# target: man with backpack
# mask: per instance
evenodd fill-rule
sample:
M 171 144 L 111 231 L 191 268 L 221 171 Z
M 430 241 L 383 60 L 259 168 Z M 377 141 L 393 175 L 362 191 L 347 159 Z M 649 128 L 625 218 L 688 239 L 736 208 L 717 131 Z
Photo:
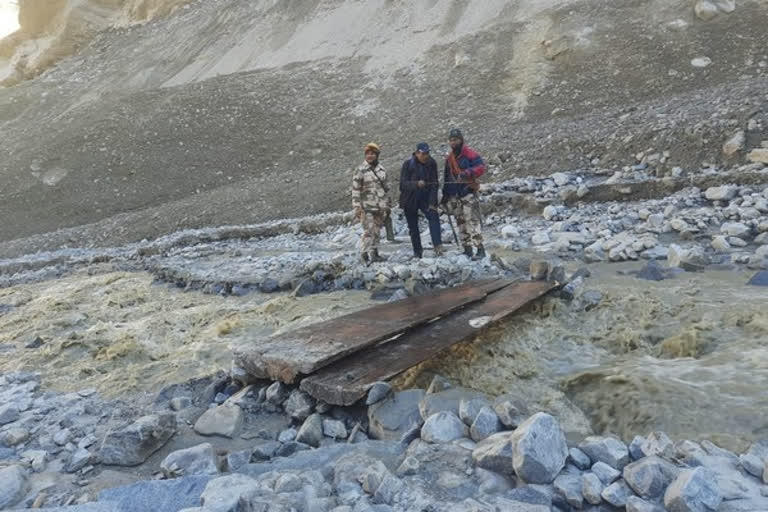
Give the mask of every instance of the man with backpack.
M 420 259 L 423 255 L 418 214 L 420 210 L 428 221 L 431 240 L 436 256 L 443 255 L 441 236 L 441 229 L 438 211 L 438 179 L 437 164 L 430 154 L 430 148 L 426 141 L 418 144 L 416 150 L 409 159 L 403 163 L 400 176 L 400 194 L 399 203 L 405 214 L 412 244 L 414 257 Z
M 465 144 L 461 130 L 455 128 L 450 131 L 449 140 L 451 150 L 446 157 L 444 173 L 444 181 L 442 202 L 448 214 L 454 214 L 461 237 L 465 255 L 476 260 L 485 258 L 486 254 L 483 243 L 482 228 L 482 220 L 477 192 L 479 188 L 478 178 L 483 175 L 486 169 L 486 164 L 478 153 Z M 473 245 L 478 250 L 473 258 Z

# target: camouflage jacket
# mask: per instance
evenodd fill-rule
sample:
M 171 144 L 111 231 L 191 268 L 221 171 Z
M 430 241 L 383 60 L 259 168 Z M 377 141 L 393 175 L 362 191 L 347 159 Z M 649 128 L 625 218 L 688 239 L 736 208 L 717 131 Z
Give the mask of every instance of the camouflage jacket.
M 387 184 L 387 174 L 385 168 L 380 164 L 374 169 L 366 161 L 354 171 L 352 190 L 352 200 L 353 208 L 361 208 L 365 211 L 370 212 L 388 212 L 390 209 L 389 188 Z

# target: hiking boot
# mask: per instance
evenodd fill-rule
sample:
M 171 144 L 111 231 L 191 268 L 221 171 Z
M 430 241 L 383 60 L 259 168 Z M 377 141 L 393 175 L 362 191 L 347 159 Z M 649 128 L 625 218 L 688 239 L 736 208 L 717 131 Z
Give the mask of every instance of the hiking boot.
M 468 258 L 472 258 L 473 257 L 473 253 L 472 246 L 464 246 L 464 250 L 463 254 L 467 256 Z
M 478 247 L 476 255 L 472 259 L 476 261 L 484 259 L 486 257 L 486 253 L 484 248 L 485 247 L 482 246 Z
M 370 256 L 370 260 L 372 263 L 385 262 L 386 258 L 380 255 L 377 249 L 375 249 L 371 251 Z
M 438 257 L 440 257 L 444 255 L 444 250 L 442 246 L 440 245 L 435 247 L 434 248 L 435 256 Z
M 361 257 L 361 262 L 367 266 L 370 265 L 370 261 L 369 256 L 367 253 L 362 253 L 360 259 Z

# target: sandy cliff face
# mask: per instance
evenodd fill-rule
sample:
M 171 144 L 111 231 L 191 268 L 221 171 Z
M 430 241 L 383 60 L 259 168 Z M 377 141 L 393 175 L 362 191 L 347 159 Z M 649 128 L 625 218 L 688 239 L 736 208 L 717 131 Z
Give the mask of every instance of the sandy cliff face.
M 19 30 L 0 42 L 0 84 L 8 86 L 38 75 L 64 58 L 73 54 L 82 48 L 98 34 L 107 29 L 145 22 L 168 14 L 190 0 L 19 0 Z
M 21 31 L 1 43 L 17 85 L 0 90 L 0 152 L 0 218 L 0 241 L 98 221 L 126 212 L 147 211 L 145 237 L 184 227 L 249 222 L 337 209 L 348 206 L 348 170 L 359 158 L 360 146 L 372 138 L 384 144 L 386 165 L 396 168 L 418 139 L 440 145 L 450 125 L 462 125 L 471 143 L 487 156 L 506 153 L 499 177 L 597 165 L 609 167 L 634 164 L 637 152 L 668 152 L 669 167 L 724 161 L 719 149 L 739 124 L 745 127 L 766 101 L 768 1 L 614 0 L 432 0 L 428 2 L 393 2 L 386 0 L 199 0 L 194 2 L 119 0 L 24 0 Z M 751 134 L 748 145 L 760 144 L 760 133 Z

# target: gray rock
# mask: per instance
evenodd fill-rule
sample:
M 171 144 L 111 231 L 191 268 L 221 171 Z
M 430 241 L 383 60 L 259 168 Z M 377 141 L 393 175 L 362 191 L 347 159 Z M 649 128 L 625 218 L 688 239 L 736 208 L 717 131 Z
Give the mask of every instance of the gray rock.
M 0 407 L 0 426 L 8 424 L 17 421 L 20 417 L 20 413 L 18 409 L 15 404 L 6 404 Z
M 286 386 L 282 382 L 278 381 L 272 384 L 266 389 L 266 393 L 265 397 L 268 402 L 274 405 L 281 405 L 288 397 L 289 392 Z
M 590 436 L 577 446 L 594 461 L 601 461 L 616 469 L 621 470 L 629 463 L 629 453 L 626 445 L 622 442 L 614 438 L 608 437 Z
M 468 431 L 467 426 L 461 421 L 455 413 L 448 411 L 440 411 L 428 417 L 421 429 L 421 438 L 426 441 L 432 443 L 445 443 L 468 436 Z
M 546 279 L 549 273 L 550 269 L 550 264 L 545 261 L 532 261 L 530 268 L 530 278 L 533 280 L 542 280 Z
M 751 235 L 751 228 L 743 223 L 737 222 L 731 222 L 725 223 L 721 226 L 721 233 L 730 236 L 728 237 L 747 238 Z
M 232 472 L 236 472 L 250 463 L 252 459 L 253 454 L 252 450 L 242 450 L 229 453 L 226 458 L 228 471 Z
M 569 450 L 569 458 L 572 463 L 578 468 L 582 470 L 586 470 L 591 467 L 592 463 L 590 459 L 584 452 L 577 448 L 574 447 Z
M 465 400 L 480 399 L 487 397 L 482 393 L 464 388 L 451 388 L 446 390 L 433 392 L 424 396 L 419 405 L 419 409 L 423 419 L 425 420 L 436 413 L 444 411 L 451 412 L 458 417 L 460 413 L 460 403 Z
M 260 493 L 261 487 L 259 483 L 252 478 L 239 474 L 234 474 L 213 479 L 208 482 L 200 496 L 200 502 L 205 510 L 210 510 L 213 512 L 236 512 L 246 510 L 253 510 L 253 508 L 247 505 L 251 497 L 256 496 Z
M 669 512 L 707 512 L 717 510 L 723 499 L 718 486 L 717 474 L 709 468 L 698 467 L 696 468 L 682 471 L 675 481 L 668 487 L 664 496 L 664 503 Z
M 99 502 L 109 504 L 112 512 L 120 511 L 141 512 L 175 511 L 200 505 L 200 495 L 211 477 L 205 476 L 196 476 L 167 480 L 157 480 L 143 481 L 128 486 L 106 489 L 99 494 Z
M 175 397 L 170 400 L 169 405 L 172 410 L 177 412 L 188 408 L 192 406 L 192 400 L 188 397 Z
M 53 442 L 60 446 L 64 446 L 70 441 L 71 437 L 71 431 L 68 429 L 63 429 L 56 432 L 53 436 Z
M 511 432 L 503 432 L 491 436 L 480 442 L 472 452 L 472 456 L 473 460 L 478 467 L 511 476 L 514 472 L 513 460 L 514 462 L 514 445 Z
M 459 406 L 459 416 L 462 421 L 470 427 L 480 411 L 483 407 L 491 405 L 489 401 L 485 398 L 474 398 L 470 399 L 461 399 Z
M 281 447 L 281 443 L 276 441 L 266 441 L 257 445 L 253 449 L 251 459 L 257 462 L 270 460 L 276 454 L 277 450 Z
M 524 403 L 519 399 L 511 395 L 501 395 L 494 400 L 493 408 L 504 426 L 511 429 L 516 428 L 524 422 L 529 416 L 528 410 Z
M 768 286 L 768 270 L 764 270 L 758 272 L 751 278 L 747 284 L 751 286 Z
M 32 471 L 38 473 L 44 471 L 46 466 L 46 460 L 48 455 L 47 451 L 43 450 L 28 450 L 22 453 L 22 458 L 30 464 Z
M 390 505 L 394 504 L 398 496 L 403 490 L 405 488 L 405 484 L 395 476 L 388 472 L 383 477 L 380 483 L 373 494 L 374 499 L 376 502 Z
M 628 500 L 633 494 L 631 488 L 622 480 L 615 482 L 604 489 L 601 495 L 604 500 L 614 506 L 621 508 L 626 506 Z
M 481 468 L 476 468 L 474 474 L 474 475 L 478 482 L 480 492 L 486 494 L 500 494 L 510 490 L 511 487 L 509 479 L 505 476 L 495 472 Z
M 290 395 L 283 405 L 286 413 L 294 420 L 303 421 L 312 414 L 316 404 L 314 399 L 306 393 L 297 389 L 290 393 Z
M 82 469 L 93 462 L 93 455 L 86 449 L 82 448 L 78 448 L 70 456 L 65 468 L 65 471 L 69 473 L 73 473 Z
M 368 410 L 369 428 L 369 433 L 374 439 L 387 440 L 397 440 L 414 425 L 420 427 L 423 423 L 419 408 L 419 404 L 425 395 L 423 390 L 414 389 L 395 393 L 383 400 L 370 406 Z
M 311 450 L 311 446 L 307 444 L 295 441 L 291 441 L 282 445 L 277 449 L 275 453 L 275 457 L 290 457 L 295 454 L 301 451 Z
M 278 441 L 281 443 L 285 443 L 296 440 L 297 430 L 294 428 L 289 428 L 282 431 L 278 436 Z
M 723 153 L 727 156 L 731 156 L 745 148 L 746 139 L 746 135 L 744 130 L 739 130 L 726 141 L 723 146 Z M 706 191 L 709 192 L 710 188 Z
M 297 434 L 296 439 L 299 443 L 303 443 L 313 447 L 318 447 L 323 439 L 323 419 L 321 415 L 317 414 L 311 414 L 302 425 Z
M 632 460 L 638 460 L 645 457 L 642 448 L 646 441 L 644 437 L 640 436 L 635 436 L 628 448 L 629 453 Z
M 408 456 L 403 459 L 403 462 L 397 467 L 396 474 L 399 476 L 409 476 L 417 474 L 421 468 L 421 464 L 418 458 L 414 456 Z
M 101 462 L 108 465 L 129 466 L 135 466 L 143 463 L 151 455 L 162 447 L 176 433 L 176 417 L 172 414 L 142 416 L 133 423 L 123 428 L 108 434 L 102 445 L 99 456 Z
M 626 509 L 627 512 L 665 512 L 663 508 L 655 504 L 646 501 L 636 496 L 632 496 L 627 500 Z
M 537 413 L 522 424 L 513 432 L 511 438 L 514 445 L 513 465 L 517 476 L 527 483 L 545 484 L 551 483 L 563 468 L 568 455 L 568 449 L 563 431 L 555 418 L 545 413 Z
M 160 467 L 166 477 L 202 475 L 217 475 L 219 472 L 216 454 L 212 445 L 208 443 L 204 443 L 193 447 L 172 452 L 161 462 Z
M 739 457 L 742 465 L 747 472 L 758 478 L 762 478 L 764 469 L 766 465 L 766 460 L 768 460 L 768 440 L 762 440 L 752 444 L 747 452 Z
M 593 472 L 601 481 L 604 485 L 608 485 L 615 481 L 621 476 L 621 472 L 601 461 L 597 461 L 591 468 Z
M 726 201 L 730 200 L 734 198 L 738 192 L 738 187 L 730 185 L 724 185 L 726 186 L 711 187 L 706 190 L 704 194 L 707 200 L 714 201 Z
M 435 375 L 426 391 L 427 394 L 435 393 L 447 390 L 452 388 L 454 386 L 447 379 L 439 375 Z
M 605 487 L 598 477 L 593 473 L 584 473 L 581 478 L 583 496 L 587 502 L 593 505 L 598 505 L 602 500 L 601 494 Z
M 675 466 L 655 455 L 652 455 L 648 457 L 632 463 L 628 465 L 624 468 L 623 475 L 625 481 L 635 492 L 639 496 L 645 499 L 654 500 L 663 496 L 664 492 L 668 486 L 677 476 L 678 470 Z
M 199 434 L 206 436 L 218 435 L 229 438 L 233 438 L 237 436 L 243 424 L 244 419 L 242 409 L 238 406 L 227 403 L 222 405 L 206 410 L 197 421 L 194 426 L 194 430 Z
M 555 489 L 560 495 L 564 497 L 568 504 L 577 509 L 581 509 L 583 506 L 584 497 L 582 493 L 582 484 L 581 475 L 575 474 L 560 474 L 554 481 L 554 485 Z
M 470 436 L 472 440 L 478 442 L 502 430 L 502 425 L 497 415 L 491 407 L 487 406 L 482 408 L 477 415 L 475 420 L 472 424 L 470 430 Z
M 0 469 L 0 509 L 4 509 L 13 506 L 20 502 L 25 495 L 29 487 L 27 481 L 27 475 L 20 465 L 12 465 L 7 467 Z
M 366 405 L 371 405 L 379 402 L 383 400 L 389 396 L 392 392 L 392 388 L 390 384 L 386 382 L 379 381 L 373 384 L 369 390 L 366 401 Z
M 327 419 L 323 419 L 323 432 L 325 436 L 335 439 L 347 439 L 348 433 L 344 422 L 337 420 Z
M 17 427 L 10 427 L 5 433 L 3 437 L 3 441 L 6 446 L 13 447 L 18 445 L 28 440 L 30 436 L 29 430 L 23 428 Z

